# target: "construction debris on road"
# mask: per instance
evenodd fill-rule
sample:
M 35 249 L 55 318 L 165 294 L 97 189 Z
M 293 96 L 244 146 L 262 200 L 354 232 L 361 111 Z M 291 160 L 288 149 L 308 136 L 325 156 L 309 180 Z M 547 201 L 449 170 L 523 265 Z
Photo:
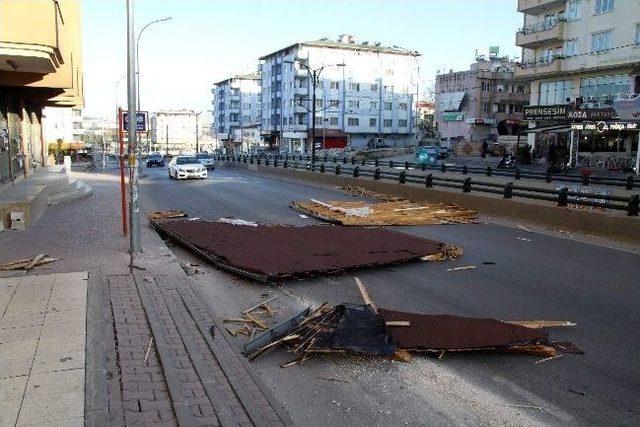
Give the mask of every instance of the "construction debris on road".
M 270 226 L 257 224 L 253 226 L 201 220 L 151 220 L 152 226 L 219 267 L 240 275 L 264 282 L 287 278 L 341 272 L 348 269 L 384 265 L 424 259 L 429 260 L 451 259 L 461 252 L 441 243 L 389 230 L 374 228 L 350 228 L 322 225 L 296 227 L 279 225 Z
M 159 211 L 153 212 L 148 216 L 150 220 L 160 220 L 165 219 L 176 218 L 187 217 L 187 215 L 184 211 L 178 210 L 168 210 L 164 211 Z
M 313 310 L 309 307 L 273 328 L 266 330 L 244 345 L 243 354 L 250 360 L 278 346 L 284 346 L 295 355 L 295 359 L 281 366 L 285 367 L 300 363 L 315 353 L 358 353 L 392 358 L 403 361 L 411 361 L 410 353 L 432 352 L 441 356 L 446 352 L 490 351 L 543 356 L 547 358 L 557 357 L 558 353 L 583 353 L 574 344 L 549 340 L 548 333 L 540 328 L 576 325 L 565 321 L 504 321 L 493 319 L 463 317 L 459 316 L 409 313 L 378 308 L 372 300 L 362 282 L 356 277 L 356 282 L 365 304 L 341 304 L 333 307 L 326 303 Z
M 50 263 L 59 260 L 59 258 L 53 258 L 44 254 L 40 254 L 32 258 L 23 259 L 10 261 L 2 264 L 0 264 L 0 271 L 19 270 L 23 270 L 27 271 L 37 266 Z
M 475 222 L 477 218 L 477 211 L 466 209 L 454 204 L 438 204 L 416 203 L 405 200 L 383 201 L 377 202 L 355 201 L 331 201 L 325 202 L 318 200 L 312 199 L 308 201 L 291 201 L 291 208 L 324 221 L 346 226 L 384 226 L 403 225 L 408 226 L 454 224 L 466 224 Z

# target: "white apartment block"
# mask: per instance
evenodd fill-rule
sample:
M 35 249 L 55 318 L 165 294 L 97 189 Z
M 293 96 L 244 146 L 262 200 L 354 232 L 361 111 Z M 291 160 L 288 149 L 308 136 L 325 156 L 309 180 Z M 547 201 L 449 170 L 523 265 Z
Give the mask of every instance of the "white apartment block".
M 196 128 L 199 127 L 198 121 L 200 113 L 190 110 L 166 110 L 159 111 L 152 115 L 150 119 L 152 140 L 152 145 L 151 150 L 173 155 L 187 153 L 194 153 L 196 150 Z
M 282 152 L 296 153 L 309 152 L 311 148 L 312 120 L 312 80 L 309 72 L 301 63 L 319 73 L 316 91 L 315 142 L 317 148 L 342 148 L 348 146 L 358 149 L 381 141 L 387 146 L 408 146 L 415 142 L 414 112 L 417 90 L 418 75 L 417 52 L 395 47 L 383 47 L 379 43 L 357 42 L 352 36 L 342 35 L 337 42 L 324 39 L 311 42 L 296 43 L 261 57 L 262 113 L 261 134 L 272 147 L 276 147 Z
M 42 114 L 42 129 L 44 142 L 47 144 L 55 144 L 59 138 L 65 143 L 83 141 L 83 123 L 82 110 L 78 108 L 62 107 L 44 107 Z
M 260 77 L 258 73 L 238 75 L 215 83 L 211 91 L 213 95 L 212 106 L 213 129 L 216 139 L 221 142 L 224 148 L 235 149 L 242 151 L 250 151 L 259 146 L 261 141 L 259 132 L 254 131 L 259 127 L 261 119 L 261 108 Z
M 523 13 L 523 27 L 516 33 L 516 44 L 522 48 L 523 67 L 516 69 L 516 77 L 529 80 L 531 84 L 530 105 L 558 105 L 578 102 L 579 109 L 602 109 L 611 108 L 616 98 L 640 92 L 640 0 L 518 0 L 518 11 Z M 579 148 L 581 153 L 611 152 L 615 149 L 630 154 L 631 150 L 637 150 L 637 143 L 631 141 L 638 136 L 627 133 L 610 132 L 600 135 L 582 135 Z M 528 135 L 530 144 L 554 144 L 565 146 L 570 135 L 566 128 L 561 131 Z M 539 127 L 553 123 L 536 123 Z

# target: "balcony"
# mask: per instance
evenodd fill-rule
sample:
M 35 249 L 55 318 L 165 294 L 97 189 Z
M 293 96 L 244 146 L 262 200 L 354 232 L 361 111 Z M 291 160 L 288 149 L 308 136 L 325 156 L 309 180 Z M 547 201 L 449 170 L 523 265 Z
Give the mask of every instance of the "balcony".
M 11 2 L 0 2 L 0 71 L 23 72 L 45 74 L 55 72 L 64 61 L 60 47 L 61 41 L 59 35 L 63 30 L 64 26 L 60 10 L 53 0 L 36 0 L 28 2 L 15 1 Z M 37 8 L 38 12 L 34 13 Z
M 302 105 L 294 105 L 293 110 L 296 114 L 304 113 L 306 114 L 308 112 L 306 107 Z
M 518 5 L 517 10 L 521 13 L 525 13 L 531 15 L 537 15 L 545 11 L 556 7 L 560 7 L 566 5 L 566 0 L 518 0 Z
M 530 63 L 525 63 L 515 69 L 514 77 L 522 79 L 535 79 L 543 77 L 551 76 L 560 72 L 562 60 L 560 59 L 539 61 Z
M 557 44 L 563 40 L 564 26 L 564 21 L 557 21 L 550 24 L 546 23 L 542 23 L 531 27 L 527 27 L 516 33 L 516 45 L 525 48 L 533 49 L 545 45 L 553 43 Z
M 308 94 L 308 89 L 305 87 L 297 87 L 295 88 L 294 89 L 294 94 L 296 95 L 303 96 L 307 96 Z

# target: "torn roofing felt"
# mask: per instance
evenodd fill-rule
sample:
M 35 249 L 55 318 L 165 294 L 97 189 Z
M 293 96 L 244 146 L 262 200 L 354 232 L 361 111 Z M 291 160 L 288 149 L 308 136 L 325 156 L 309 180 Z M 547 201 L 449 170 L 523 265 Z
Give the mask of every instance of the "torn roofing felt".
M 201 220 L 153 221 L 154 226 L 219 266 L 259 280 L 266 280 L 319 273 L 332 273 L 351 268 L 372 266 L 418 260 L 427 255 L 441 252 L 445 244 L 401 233 L 382 229 L 364 228 L 347 228 L 331 226 L 269 226 L 261 225 L 253 227 Z
M 484 349 L 508 347 L 520 344 L 530 344 L 540 342 L 546 342 L 548 334 L 540 329 L 534 329 L 493 319 L 470 318 L 448 315 L 430 315 L 409 313 L 380 309 L 379 312 L 386 322 L 395 321 L 409 321 L 411 326 L 395 327 L 388 327 L 387 329 L 399 348 L 406 349 L 443 350 Z

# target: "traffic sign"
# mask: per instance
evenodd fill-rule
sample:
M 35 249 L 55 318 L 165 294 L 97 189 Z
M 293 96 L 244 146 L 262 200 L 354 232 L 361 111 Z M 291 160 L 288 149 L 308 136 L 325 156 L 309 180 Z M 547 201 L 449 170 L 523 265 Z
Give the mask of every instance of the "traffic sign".
M 137 132 L 146 132 L 147 130 L 148 116 L 148 112 L 144 111 L 136 112 L 136 128 Z M 122 116 L 123 122 L 123 131 L 126 131 L 128 129 L 129 121 L 129 114 L 126 110 L 122 112 L 123 118 Z

